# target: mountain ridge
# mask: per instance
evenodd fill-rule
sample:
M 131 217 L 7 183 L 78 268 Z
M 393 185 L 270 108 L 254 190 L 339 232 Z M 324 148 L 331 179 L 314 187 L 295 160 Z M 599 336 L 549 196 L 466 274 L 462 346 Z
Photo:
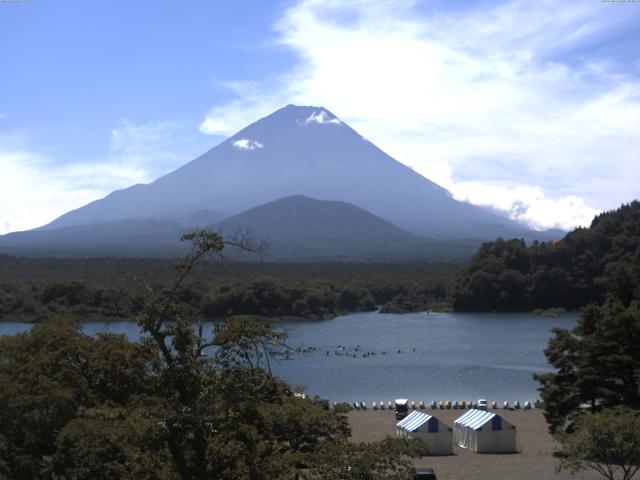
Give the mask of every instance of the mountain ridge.
M 229 216 L 277 199 L 297 194 L 323 200 L 339 200 L 356 205 L 408 231 L 441 239 L 465 238 L 492 239 L 498 236 L 544 239 L 544 234 L 532 231 L 515 222 L 472 205 L 454 200 L 449 192 L 391 157 L 346 124 L 324 107 L 300 107 L 289 105 L 251 124 L 192 161 L 148 184 L 139 184 L 113 193 L 62 216 L 42 228 L 49 229 L 126 218 L 150 218 L 186 213 L 206 208 L 217 210 Z

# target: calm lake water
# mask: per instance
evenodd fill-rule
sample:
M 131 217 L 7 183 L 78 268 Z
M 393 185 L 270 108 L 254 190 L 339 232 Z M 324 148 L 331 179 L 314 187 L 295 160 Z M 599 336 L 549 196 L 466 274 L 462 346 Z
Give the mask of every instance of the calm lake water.
M 530 314 L 496 314 L 424 313 L 396 315 L 371 312 L 348 315 L 331 320 L 280 324 L 289 334 L 288 343 L 293 347 L 315 347 L 312 352 L 292 354 L 289 360 L 277 360 L 273 369 L 293 385 L 305 385 L 307 393 L 336 401 L 386 401 L 398 397 L 429 401 L 433 400 L 486 398 L 499 401 L 534 400 L 538 397 L 537 384 L 532 377 L 533 373 L 551 371 L 542 351 L 546 346 L 553 327 L 571 328 L 576 324 L 577 314 L 569 314 L 556 318 L 537 317 Z M 128 322 L 88 322 L 82 325 L 87 334 L 102 332 L 121 333 L 134 340 L 141 336 L 137 324 Z M 0 336 L 28 330 L 31 325 L 16 323 L 0 323 Z

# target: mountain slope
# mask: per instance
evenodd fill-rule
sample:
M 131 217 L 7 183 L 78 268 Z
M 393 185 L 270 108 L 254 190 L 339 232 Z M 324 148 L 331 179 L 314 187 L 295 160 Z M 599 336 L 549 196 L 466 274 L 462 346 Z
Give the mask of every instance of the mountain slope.
M 179 240 L 182 233 L 197 228 L 208 227 L 219 221 L 224 215 L 210 210 L 202 210 L 183 217 L 156 219 L 141 219 L 137 218 L 102 222 L 85 225 L 79 225 L 47 230 L 38 229 L 30 231 L 11 233 L 0 237 L 0 251 L 7 253 L 21 255 L 56 256 L 163 256 L 184 252 L 184 247 L 180 247 Z
M 546 238 L 544 234 L 530 231 L 512 221 L 471 205 L 457 201 L 444 189 L 392 158 L 322 107 L 301 107 L 290 105 L 252 124 L 193 161 L 147 185 L 138 185 L 111 193 L 106 197 L 64 215 L 42 229 L 50 229 L 130 218 L 153 218 L 184 214 L 202 209 L 212 209 L 231 215 L 280 198 L 300 194 L 323 200 L 338 200 L 354 204 L 408 231 L 442 239 L 466 238 L 491 239 L 498 237 Z
M 180 235 L 193 228 L 206 228 L 220 232 L 226 237 L 249 234 L 258 242 L 267 242 L 268 253 L 264 260 L 405 260 L 418 259 L 447 260 L 467 258 L 479 244 L 437 241 L 416 236 L 354 205 L 336 201 L 321 201 L 298 195 L 277 200 L 251 209 L 213 224 L 188 224 L 186 219 L 202 218 L 202 214 L 192 215 L 176 220 L 133 219 L 10 234 L 0 238 L 0 251 L 12 254 L 50 256 L 86 256 L 157 257 L 183 255 L 189 246 L 179 242 Z

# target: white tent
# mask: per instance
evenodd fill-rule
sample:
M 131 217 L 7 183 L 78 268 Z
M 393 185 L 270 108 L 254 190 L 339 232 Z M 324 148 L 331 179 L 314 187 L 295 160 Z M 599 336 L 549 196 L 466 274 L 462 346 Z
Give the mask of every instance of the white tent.
M 452 454 L 452 429 L 447 426 L 431 415 L 417 411 L 413 411 L 412 413 L 396 424 L 396 434 L 410 439 L 415 439 L 419 438 L 423 440 L 427 447 L 426 453 L 434 455 L 441 455 Z
M 467 448 L 471 451 L 482 453 L 491 453 L 512 452 L 516 451 L 516 428 L 498 415 L 492 412 L 474 409 L 468 411 L 454 421 L 454 440 L 461 448 Z

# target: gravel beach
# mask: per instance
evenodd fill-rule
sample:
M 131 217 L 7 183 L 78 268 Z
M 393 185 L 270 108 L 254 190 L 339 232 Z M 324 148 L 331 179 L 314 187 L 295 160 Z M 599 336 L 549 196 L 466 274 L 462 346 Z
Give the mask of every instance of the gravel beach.
M 555 442 L 547 431 L 547 426 L 541 410 L 494 410 L 500 415 L 517 428 L 518 453 L 508 454 L 478 454 L 454 446 L 454 455 L 446 456 L 430 456 L 417 459 L 415 465 L 421 467 L 430 467 L 434 469 L 439 480 L 462 480 L 466 479 L 487 480 L 499 479 L 504 480 L 578 480 L 594 480 L 602 478 L 594 472 L 584 472 L 573 476 L 567 472 L 556 473 L 557 459 L 553 457 Z M 395 436 L 395 417 L 392 410 L 375 411 L 370 409 L 366 411 L 352 411 L 348 416 L 353 435 L 352 440 L 357 442 L 381 440 L 388 435 Z M 451 427 L 455 419 L 467 410 L 434 410 L 428 409 L 424 411 L 433 415 L 446 424 Z

